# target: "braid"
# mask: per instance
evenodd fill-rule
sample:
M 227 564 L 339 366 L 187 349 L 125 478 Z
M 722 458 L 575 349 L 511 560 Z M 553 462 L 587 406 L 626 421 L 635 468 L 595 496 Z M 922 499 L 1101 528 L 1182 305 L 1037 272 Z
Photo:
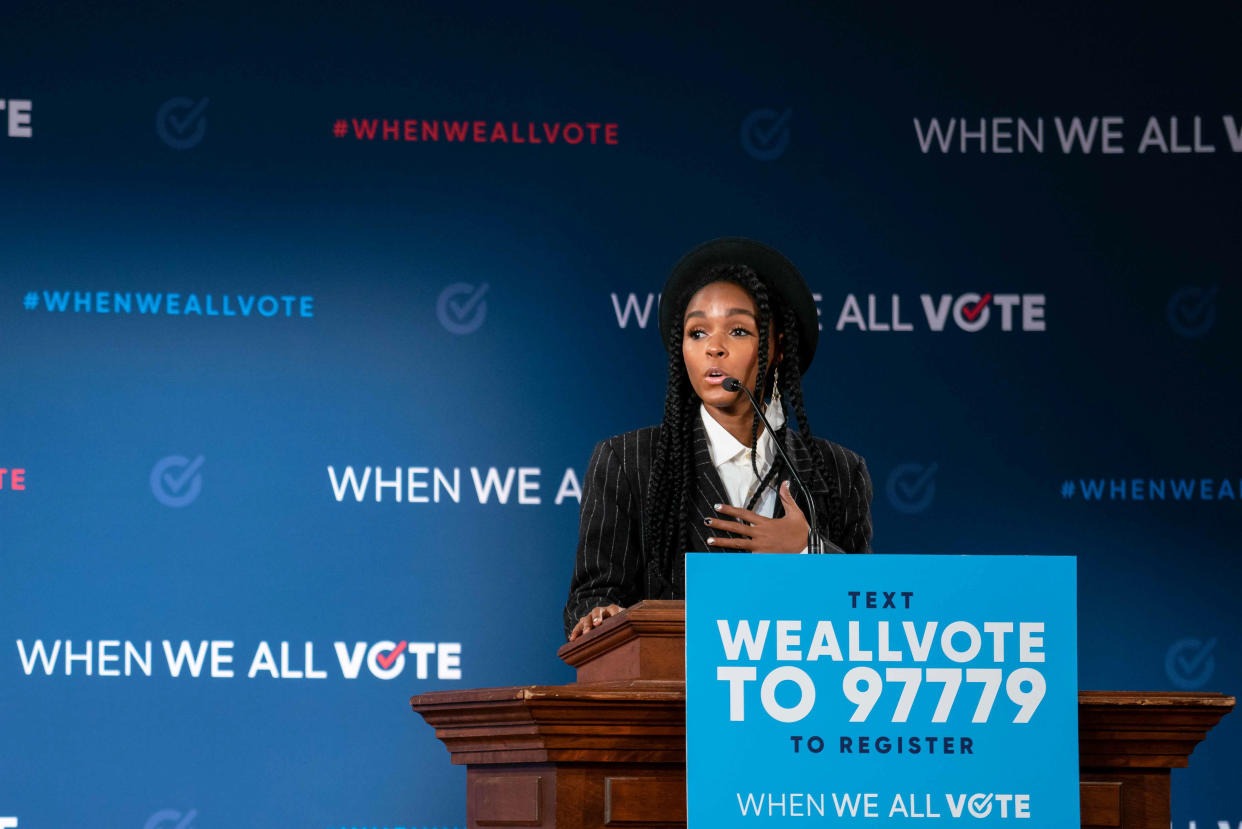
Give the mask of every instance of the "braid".
M 799 337 L 798 326 L 792 310 L 784 309 L 781 321 L 783 349 L 778 378 L 781 393 L 785 396 L 794 412 L 801 436 L 808 449 L 815 472 L 828 484 L 827 494 L 829 506 L 829 540 L 842 539 L 844 510 L 842 494 L 836 478 L 826 473 L 827 463 L 820 448 L 814 441 L 804 406 L 801 381 L 801 371 L 798 359 Z
M 764 401 L 769 365 L 768 343 L 772 320 L 772 310 L 768 296 L 767 287 L 758 276 L 751 270 L 749 284 L 745 286 L 755 302 L 757 313 L 758 341 L 758 370 L 755 387 L 752 392 L 756 401 Z M 750 446 L 757 447 L 759 419 L 757 414 L 752 417 Z M 752 451 L 751 456 L 752 469 L 757 478 L 760 477 L 757 465 L 757 453 Z
M 659 576 L 667 578 L 672 574 L 673 549 L 687 549 L 686 534 L 686 516 L 689 500 L 688 488 L 693 478 L 690 416 L 696 398 L 688 379 L 681 348 L 682 326 L 679 322 L 670 332 L 668 347 L 669 357 L 667 387 L 663 423 L 654 456 L 645 507 L 644 546 L 652 556 Z

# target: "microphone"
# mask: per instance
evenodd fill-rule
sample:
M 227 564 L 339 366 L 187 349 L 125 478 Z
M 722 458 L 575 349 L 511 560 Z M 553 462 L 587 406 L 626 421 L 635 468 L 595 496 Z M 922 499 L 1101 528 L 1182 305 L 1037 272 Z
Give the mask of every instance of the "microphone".
M 823 552 L 817 530 L 818 525 L 815 504 L 811 492 L 801 479 L 793 463 L 786 453 L 774 430 L 749 389 L 735 377 L 726 377 L 721 385 L 724 390 L 731 392 L 741 391 L 745 393 L 755 412 L 772 438 L 775 446 L 787 465 L 793 477 L 806 497 L 809 515 L 808 552 L 812 554 L 818 554 Z

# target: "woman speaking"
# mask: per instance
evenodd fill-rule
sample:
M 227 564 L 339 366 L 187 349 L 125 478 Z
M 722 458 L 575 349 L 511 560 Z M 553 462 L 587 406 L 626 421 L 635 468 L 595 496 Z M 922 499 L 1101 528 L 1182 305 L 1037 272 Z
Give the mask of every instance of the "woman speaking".
M 649 598 L 684 598 L 684 552 L 802 553 L 813 545 L 835 552 L 869 553 L 871 481 L 861 456 L 812 434 L 803 403 L 802 378 L 816 351 L 819 321 L 812 294 L 794 265 L 776 250 L 753 240 L 723 237 L 697 246 L 676 264 L 663 290 L 659 312 L 660 331 L 670 359 L 662 424 L 612 437 L 596 445 L 585 476 L 575 568 L 564 614 L 565 631 L 571 641 L 634 602 Z M 766 429 L 750 399 L 762 406 L 775 434 Z M 786 428 L 786 410 L 791 410 L 798 429 Z M 807 515 L 817 515 L 817 526 L 811 528 Z M 808 492 L 790 482 L 803 481 Z

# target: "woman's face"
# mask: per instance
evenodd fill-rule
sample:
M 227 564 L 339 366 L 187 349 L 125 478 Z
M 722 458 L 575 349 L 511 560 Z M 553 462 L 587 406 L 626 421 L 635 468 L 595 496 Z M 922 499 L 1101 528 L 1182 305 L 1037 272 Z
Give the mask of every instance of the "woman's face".
M 683 357 L 690 382 L 695 392 L 706 406 L 732 414 L 751 411 L 742 392 L 728 392 L 720 386 L 726 377 L 735 377 L 752 390 L 758 377 L 758 331 L 756 305 L 745 289 L 731 282 L 713 282 L 695 293 L 688 302 L 683 320 Z M 769 359 L 773 356 L 771 335 L 769 334 Z

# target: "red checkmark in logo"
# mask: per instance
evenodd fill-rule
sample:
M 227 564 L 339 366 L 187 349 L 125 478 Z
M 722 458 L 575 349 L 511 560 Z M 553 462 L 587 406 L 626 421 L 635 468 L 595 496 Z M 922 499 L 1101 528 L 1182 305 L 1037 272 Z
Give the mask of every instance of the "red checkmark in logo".
M 377 661 L 383 670 L 387 670 L 392 666 L 398 657 L 406 648 L 408 642 L 404 640 L 389 652 L 387 656 L 377 654 Z
M 969 321 L 974 321 L 991 300 L 993 294 L 989 293 L 983 296 L 979 302 L 972 307 L 963 305 L 962 312 Z

